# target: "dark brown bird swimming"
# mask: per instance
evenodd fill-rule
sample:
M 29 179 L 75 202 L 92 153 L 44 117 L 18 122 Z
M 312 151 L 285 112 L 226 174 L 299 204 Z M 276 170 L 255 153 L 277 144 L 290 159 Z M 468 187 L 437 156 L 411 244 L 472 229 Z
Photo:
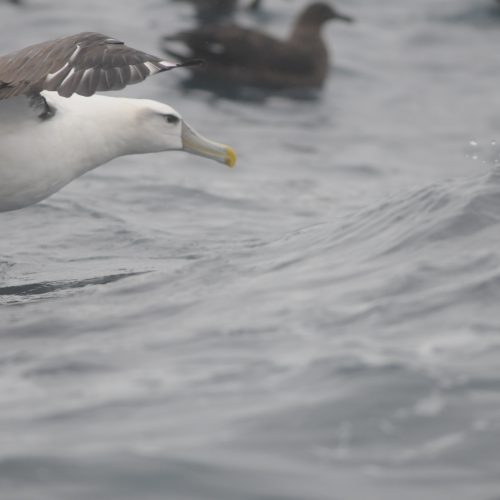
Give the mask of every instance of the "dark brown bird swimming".
M 261 32 L 233 25 L 224 25 L 206 26 L 164 37 L 164 51 L 182 61 L 194 57 L 203 59 L 206 63 L 197 68 L 192 68 L 194 77 L 212 83 L 218 83 L 280 89 L 317 88 L 322 86 L 328 73 L 328 50 L 321 36 L 321 29 L 325 22 L 336 19 L 352 23 L 352 18 L 342 14 L 326 3 L 318 2 L 307 6 L 299 15 L 288 38 L 283 41 Z M 179 42 L 187 49 L 187 53 L 180 53 L 171 48 L 172 42 Z

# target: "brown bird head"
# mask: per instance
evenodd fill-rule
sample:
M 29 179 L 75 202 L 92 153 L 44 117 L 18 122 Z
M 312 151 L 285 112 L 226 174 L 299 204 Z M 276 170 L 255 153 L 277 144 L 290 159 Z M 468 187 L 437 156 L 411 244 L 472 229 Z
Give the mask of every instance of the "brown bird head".
M 306 7 L 299 17 L 296 23 L 304 25 L 321 26 L 325 21 L 336 19 L 348 22 L 353 22 L 353 18 L 340 13 L 332 6 L 324 2 L 315 2 Z

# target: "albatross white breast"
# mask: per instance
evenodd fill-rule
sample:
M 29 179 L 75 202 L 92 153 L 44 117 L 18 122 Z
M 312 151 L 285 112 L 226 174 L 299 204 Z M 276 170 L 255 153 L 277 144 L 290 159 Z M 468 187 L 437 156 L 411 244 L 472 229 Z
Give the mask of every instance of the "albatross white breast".
M 120 98 L 95 95 L 95 91 L 116 90 L 141 81 L 151 75 L 185 65 L 172 63 L 126 46 L 120 41 L 98 33 L 82 33 L 76 35 L 27 47 L 17 52 L 0 57 L 0 211 L 15 210 L 35 203 L 49 196 L 80 175 L 119 156 L 173 150 L 181 150 L 218 161 L 232 167 L 237 159 L 231 147 L 206 139 L 185 122 L 179 113 L 166 104 L 150 100 Z

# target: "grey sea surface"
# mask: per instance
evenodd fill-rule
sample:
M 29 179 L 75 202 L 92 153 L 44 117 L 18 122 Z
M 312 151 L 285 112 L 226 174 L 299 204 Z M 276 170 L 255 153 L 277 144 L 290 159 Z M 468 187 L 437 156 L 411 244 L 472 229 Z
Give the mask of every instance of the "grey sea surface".
M 184 69 L 160 75 L 118 94 L 155 99 L 171 104 L 203 134 L 232 145 L 239 153 L 239 166 L 234 170 L 179 152 L 120 158 L 82 177 L 43 203 L 0 216 L 0 492 L 1 500 L 422 500 L 500 500 L 500 147 L 499 81 L 500 7 L 491 0 L 337 0 L 338 8 L 358 19 L 354 25 L 331 24 L 323 31 L 336 56 L 328 83 L 315 99 L 292 99 L 282 94 L 239 100 L 181 87 Z M 138 48 L 157 54 L 161 36 L 193 25 L 190 6 L 165 0 L 121 1 L 26 0 L 22 7 L 0 4 L 2 53 L 39 41 L 90 29 L 115 36 Z M 284 36 L 302 0 L 272 0 L 257 19 L 242 13 L 239 21 Z

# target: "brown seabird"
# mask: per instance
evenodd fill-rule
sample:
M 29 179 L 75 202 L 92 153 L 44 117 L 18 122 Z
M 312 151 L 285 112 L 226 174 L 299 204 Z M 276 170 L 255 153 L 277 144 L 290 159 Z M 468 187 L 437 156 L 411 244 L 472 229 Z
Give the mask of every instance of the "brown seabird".
M 255 86 L 269 88 L 314 88 L 322 85 L 328 73 L 328 50 L 321 36 L 321 29 L 325 22 L 336 19 L 352 23 L 352 18 L 342 14 L 325 2 L 316 2 L 306 7 L 298 16 L 288 39 L 280 40 L 261 32 L 235 25 L 206 26 L 165 37 L 163 47 L 165 52 L 184 62 L 194 56 L 205 60 L 207 64 L 191 68 L 194 76 L 200 79 L 230 84 Z M 186 54 L 172 48 L 173 42 L 182 44 Z
M 56 40 L 40 43 L 0 57 L 0 211 L 14 210 L 37 202 L 49 196 L 80 175 L 118 156 L 172 150 L 182 150 L 233 166 L 236 158 L 233 150 L 227 146 L 210 141 L 199 134 L 183 120 L 180 114 L 168 105 L 151 100 L 131 99 L 94 95 L 96 91 L 117 90 L 141 81 L 151 75 L 185 65 L 173 63 L 131 48 L 115 38 L 97 33 L 86 32 Z

